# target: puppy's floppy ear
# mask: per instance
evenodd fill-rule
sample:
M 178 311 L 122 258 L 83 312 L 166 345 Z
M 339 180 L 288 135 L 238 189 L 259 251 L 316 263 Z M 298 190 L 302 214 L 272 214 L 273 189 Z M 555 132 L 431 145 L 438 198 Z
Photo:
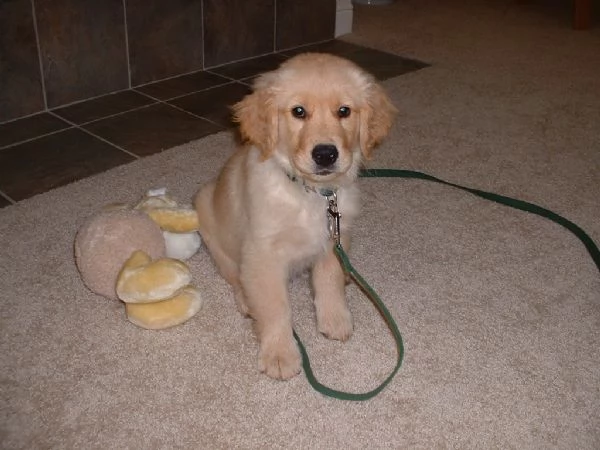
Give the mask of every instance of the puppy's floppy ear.
M 277 138 L 277 110 L 274 103 L 273 92 L 264 84 L 267 84 L 265 74 L 257 80 L 254 92 L 248 95 L 232 107 L 234 115 L 234 121 L 238 122 L 240 126 L 240 132 L 243 140 L 252 144 L 259 148 L 262 154 L 263 160 L 268 159 L 275 149 Z
M 395 117 L 398 112 L 381 86 L 373 81 L 366 87 L 366 106 L 361 110 L 360 127 L 360 143 L 362 152 L 367 160 L 371 157 L 374 147 L 378 145 L 388 133 Z

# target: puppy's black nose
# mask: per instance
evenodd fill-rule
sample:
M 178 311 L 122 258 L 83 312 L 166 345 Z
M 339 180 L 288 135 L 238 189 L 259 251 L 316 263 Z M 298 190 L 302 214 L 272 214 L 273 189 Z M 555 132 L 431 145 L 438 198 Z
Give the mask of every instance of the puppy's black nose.
M 317 144 L 313 149 L 312 153 L 312 157 L 316 164 L 321 167 L 329 167 L 333 165 L 336 161 L 338 157 L 338 151 L 335 145 L 329 144 Z

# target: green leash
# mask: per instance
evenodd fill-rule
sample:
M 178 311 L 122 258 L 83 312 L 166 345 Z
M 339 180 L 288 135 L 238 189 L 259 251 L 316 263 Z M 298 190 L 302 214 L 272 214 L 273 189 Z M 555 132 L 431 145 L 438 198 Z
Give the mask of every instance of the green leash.
M 392 316 L 377 294 L 353 267 L 339 242 L 335 243 L 334 250 L 345 272 L 361 289 L 373 303 L 386 322 L 395 340 L 397 349 L 397 363 L 388 377 L 377 387 L 369 392 L 361 393 L 351 393 L 332 389 L 320 383 L 316 378 L 312 370 L 307 352 L 298 335 L 294 332 L 294 336 L 298 344 L 302 357 L 304 371 L 308 381 L 315 390 L 326 396 L 342 400 L 357 401 L 363 401 L 372 398 L 381 392 L 394 377 L 400 368 L 404 354 L 402 337 Z M 598 270 L 600 271 L 600 250 L 588 234 L 577 225 L 565 218 L 547 209 L 531 203 L 501 195 L 467 187 L 445 181 L 427 174 L 418 171 L 395 169 L 370 169 L 361 171 L 359 177 L 370 178 L 399 178 L 420 179 L 434 182 L 460 189 L 485 199 L 546 218 L 562 226 L 577 236 L 587 249 Z M 339 220 L 339 214 L 335 217 Z

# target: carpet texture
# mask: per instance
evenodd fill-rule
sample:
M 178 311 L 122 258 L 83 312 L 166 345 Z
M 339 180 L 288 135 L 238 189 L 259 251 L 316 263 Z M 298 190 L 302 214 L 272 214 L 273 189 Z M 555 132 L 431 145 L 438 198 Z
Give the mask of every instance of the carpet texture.
M 213 177 L 232 149 L 232 136 L 223 133 L 181 146 L 0 210 L 1 359 L 0 444 L 2 448 L 170 449 L 175 448 L 529 448 L 600 449 L 600 274 L 580 242 L 567 231 L 547 220 L 482 200 L 463 192 L 423 181 L 362 179 L 364 209 L 357 224 L 351 257 L 355 266 L 383 297 L 405 338 L 406 356 L 401 372 L 379 396 L 367 402 L 351 403 L 326 398 L 312 390 L 302 374 L 287 382 L 272 381 L 256 371 L 257 346 L 249 322 L 237 313 L 230 288 L 218 276 L 204 249 L 188 263 L 206 302 L 200 313 L 184 325 L 164 331 L 145 331 L 126 322 L 123 305 L 91 294 L 81 283 L 74 265 L 72 243 L 79 224 L 106 202 L 134 202 L 149 187 L 165 186 L 180 200 L 189 201 L 199 185 Z M 381 8 L 356 7 L 355 32 L 347 40 L 429 62 L 433 66 L 383 83 L 401 112 L 391 135 L 369 165 L 421 170 L 450 181 L 527 200 L 556 211 L 584 228 L 596 242 L 600 242 L 600 31 L 572 32 L 562 11 L 511 2 L 423 1 L 402 1 Z M 362 391 L 374 387 L 395 365 L 395 349 L 392 338 L 374 308 L 352 287 L 347 291 L 356 331 L 349 343 L 330 342 L 317 333 L 307 276 L 301 276 L 290 284 L 295 324 L 312 358 L 313 369 L 322 382 L 343 390 Z

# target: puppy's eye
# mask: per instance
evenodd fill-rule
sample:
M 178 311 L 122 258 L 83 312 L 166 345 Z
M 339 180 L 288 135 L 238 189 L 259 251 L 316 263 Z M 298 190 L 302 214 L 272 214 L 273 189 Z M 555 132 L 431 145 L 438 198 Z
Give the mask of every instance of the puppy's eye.
M 300 119 L 304 119 L 306 116 L 306 110 L 301 106 L 294 106 L 291 111 L 293 116 Z
M 345 118 L 350 116 L 351 112 L 351 111 L 350 107 L 346 106 L 342 106 L 338 109 L 337 114 L 339 118 Z

